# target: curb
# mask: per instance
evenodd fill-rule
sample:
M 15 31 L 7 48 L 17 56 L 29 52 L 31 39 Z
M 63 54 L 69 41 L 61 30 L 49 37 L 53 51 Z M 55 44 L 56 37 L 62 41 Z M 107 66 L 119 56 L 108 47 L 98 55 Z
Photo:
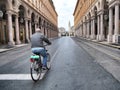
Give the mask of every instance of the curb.
M 30 45 L 30 43 L 22 45 L 20 44 L 22 46 L 16 45 L 11 48 L 5 48 L 5 50 L 1 51 L 0 52 L 1 53 L 2 53 L 12 50 L 23 47 Z M 49 38 L 52 42 L 53 40 L 59 38 L 57 37 L 53 38 Z
M 2 51 L 0 51 L 0 53 L 2 53 L 12 50 L 23 47 L 30 45 L 28 44 L 24 44 L 26 45 L 19 46 L 15 46 L 12 48 L 7 49 Z
M 93 43 L 97 43 L 105 46 L 108 46 L 113 48 L 120 49 L 120 46 L 110 45 L 112 44 L 106 44 L 99 42 L 91 40 L 85 39 L 87 38 L 82 38 L 82 39 L 93 42 Z
M 98 59 L 96 62 L 99 63 L 100 66 L 102 66 L 106 71 L 112 75 L 113 78 L 115 78 L 117 81 L 120 82 L 120 74 L 119 74 L 120 70 L 118 71 L 119 68 L 120 68 L 120 66 L 118 65 L 118 63 L 111 62 L 111 61 L 108 63 L 109 60 L 107 60 L 107 62 L 101 62 L 101 60 Z M 96 42 L 96 41 L 92 41 L 93 43 L 99 43 L 99 44 L 105 45 L 110 47 L 113 47 L 116 48 L 115 46 L 107 45 L 106 44 L 103 44 L 99 42 Z M 106 54 L 110 56 L 113 57 L 113 59 L 112 60 L 114 61 L 115 60 L 116 61 L 117 60 L 117 62 L 118 62 L 118 60 L 120 60 L 120 59 L 117 59 L 116 58 L 114 59 L 114 57 L 106 53 L 105 53 Z M 104 52 L 101 52 L 99 49 L 97 49 L 91 46 L 88 46 L 96 50 L 98 50 L 99 52 L 104 53 Z M 86 49 L 85 48 L 83 48 L 86 51 L 91 55 L 90 52 L 88 52 L 89 50 L 87 48 Z M 86 43 L 83 43 L 83 44 L 86 44 L 87 47 L 88 45 Z M 110 66 L 112 67 L 113 66 L 113 68 L 111 69 Z M 86 40 L 86 41 L 90 41 L 90 40 Z M 113 65 L 115 65 L 116 67 L 114 67 Z M 85 40 L 84 38 L 81 39 Z M 92 54 L 92 57 L 94 54 Z M 110 63 L 113 63 L 113 64 L 110 64 Z M 78 38 L 79 39 L 79 38 Z M 87 50 L 86 49 L 87 49 Z M 95 52 L 94 52 L 95 53 Z M 118 57 L 119 58 L 119 57 Z M 108 65 L 108 66 L 107 66 Z M 110 65 L 110 66 L 109 66 Z

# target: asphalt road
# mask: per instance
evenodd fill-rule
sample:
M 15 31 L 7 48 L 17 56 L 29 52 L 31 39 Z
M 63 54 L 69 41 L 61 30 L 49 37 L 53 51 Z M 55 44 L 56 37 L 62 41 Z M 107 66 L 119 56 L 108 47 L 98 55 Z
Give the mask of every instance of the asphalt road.
M 120 90 L 120 83 L 109 73 L 100 65 L 93 61 L 97 58 L 91 56 L 91 55 L 82 48 L 85 46 L 81 47 L 77 45 L 70 37 L 61 37 L 63 38 L 58 38 L 53 41 L 52 40 L 52 45 L 48 47 L 48 49 L 51 55 L 52 59 L 52 64 L 51 69 L 42 80 L 41 80 L 36 83 L 35 83 L 30 79 L 26 80 L 22 80 L 22 78 L 26 79 L 25 78 L 24 76 L 20 78 L 17 80 L 8 80 L 8 78 L 7 78 L 4 80 L 0 80 L 0 90 Z M 14 78 L 20 74 L 29 74 L 30 63 L 29 60 L 30 54 L 31 56 L 30 46 L 27 46 L 3 53 L 0 54 L 0 75 L 8 75 L 10 74 L 17 75 L 12 78 Z

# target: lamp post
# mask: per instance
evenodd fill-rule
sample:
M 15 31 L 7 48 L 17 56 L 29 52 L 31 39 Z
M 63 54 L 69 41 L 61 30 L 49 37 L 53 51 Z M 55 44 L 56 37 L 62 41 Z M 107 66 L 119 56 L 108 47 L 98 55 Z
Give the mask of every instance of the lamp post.
M 1 28 L 0 28 L 2 31 L 2 21 L 3 13 L 0 9 L 0 16 Z M 1 32 L 0 34 L 0 38 L 1 38 Z M 0 40 L 0 41 L 1 41 L 2 40 Z

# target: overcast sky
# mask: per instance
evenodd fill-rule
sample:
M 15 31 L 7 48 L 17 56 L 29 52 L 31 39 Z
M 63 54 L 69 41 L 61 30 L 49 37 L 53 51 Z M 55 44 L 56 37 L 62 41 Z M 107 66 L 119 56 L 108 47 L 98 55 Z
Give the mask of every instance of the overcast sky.
M 74 19 L 73 14 L 77 0 L 53 0 L 53 2 L 55 6 L 56 11 L 58 14 L 58 27 L 64 27 L 67 31 L 68 29 L 68 24 L 70 20 L 71 26 L 74 25 Z

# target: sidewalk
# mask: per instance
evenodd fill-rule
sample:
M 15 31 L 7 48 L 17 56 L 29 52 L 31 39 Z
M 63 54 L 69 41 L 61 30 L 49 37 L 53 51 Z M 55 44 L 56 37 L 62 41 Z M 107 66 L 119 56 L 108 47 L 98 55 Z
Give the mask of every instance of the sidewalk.
M 120 49 L 120 44 L 110 43 L 109 43 L 106 41 L 101 41 L 93 40 L 81 37 L 79 37 L 86 40 L 91 41 L 95 43 L 101 44 L 107 46 L 118 49 Z
M 29 45 L 29 42 L 28 44 L 24 44 L 16 45 L 13 47 L 7 46 L 9 45 L 0 45 L 0 53 L 1 53 L 11 50 L 21 47 L 23 47 Z M 49 38 L 50 41 L 54 41 L 56 39 L 60 37 L 56 37 L 54 38 Z
M 99 42 L 95 40 L 90 40 L 83 38 L 77 38 L 80 40 L 76 40 L 81 47 L 89 53 L 89 55 L 90 55 L 95 59 L 93 59 L 95 63 L 99 64 L 100 65 L 108 72 L 117 80 L 120 82 L 120 52 L 119 48 L 120 50 L 120 45 L 118 44 L 110 44 L 106 42 L 108 41 L 100 42 Z M 113 48 L 110 48 L 108 47 L 112 47 Z M 105 47 L 106 45 L 107 47 Z
M 120 49 L 120 44 L 109 43 L 106 41 L 99 42 L 94 40 L 91 40 L 96 43 L 97 43 L 111 47 L 115 48 Z
M 1 45 L 0 48 L 0 53 L 1 53 L 11 50 L 21 47 L 29 45 L 30 44 L 19 44 L 21 45 L 16 45 L 12 47 L 11 47 L 7 45 Z

